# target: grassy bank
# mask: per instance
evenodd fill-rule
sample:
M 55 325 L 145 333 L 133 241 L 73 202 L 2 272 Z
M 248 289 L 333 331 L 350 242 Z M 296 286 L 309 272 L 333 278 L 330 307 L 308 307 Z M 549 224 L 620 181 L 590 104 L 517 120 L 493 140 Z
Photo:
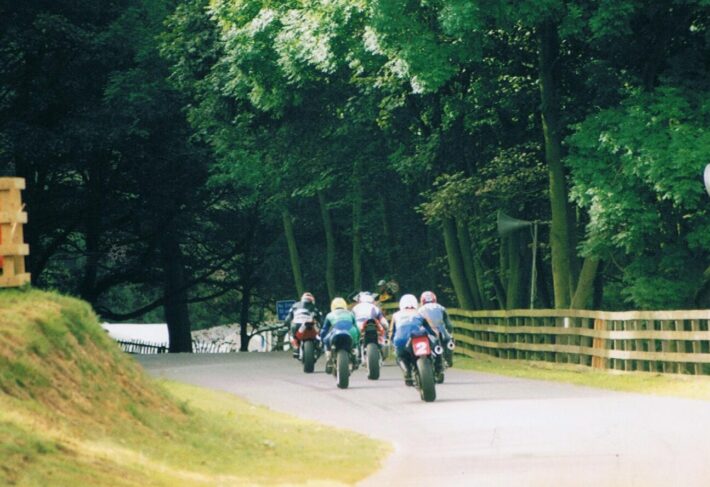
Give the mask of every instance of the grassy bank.
M 157 383 L 145 375 L 140 367 L 108 338 L 88 306 L 80 301 L 40 291 L 5 291 L 0 291 L 0 438 L 0 485 L 70 486 L 199 485 L 350 484 L 375 471 L 389 446 L 356 434 L 293 418 L 224 394 L 175 383 Z
M 588 367 L 532 361 L 523 361 L 499 359 L 483 355 L 473 358 L 456 355 L 455 367 L 463 369 L 530 379 L 547 380 L 620 391 L 710 400 L 710 377 L 702 376 L 665 375 L 649 373 L 618 373 L 595 370 Z

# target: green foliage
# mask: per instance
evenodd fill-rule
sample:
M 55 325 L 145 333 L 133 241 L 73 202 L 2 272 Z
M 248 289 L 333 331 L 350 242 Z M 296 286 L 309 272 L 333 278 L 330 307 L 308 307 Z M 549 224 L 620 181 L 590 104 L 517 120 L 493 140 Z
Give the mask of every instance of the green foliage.
M 619 253 L 628 265 L 624 273 L 628 288 L 626 294 L 634 305 L 653 308 L 668 306 L 691 306 L 703 269 L 696 264 L 701 256 L 707 257 L 710 249 L 704 236 L 707 226 L 707 196 L 701 182 L 702 171 L 710 157 L 710 136 L 706 128 L 710 122 L 710 108 L 707 91 L 699 92 L 679 87 L 662 87 L 651 93 L 635 91 L 617 108 L 602 111 L 578 126 L 575 134 L 569 138 L 570 154 L 567 160 L 575 180 L 572 197 L 591 212 L 585 251 L 603 258 Z
M 473 198 L 475 191 L 472 178 L 467 178 L 461 173 L 457 173 L 452 175 L 445 174 L 438 177 L 433 184 L 433 190 L 423 193 L 426 202 L 419 206 L 418 210 L 422 215 L 427 223 L 437 222 L 454 217 L 467 217 L 466 212 L 471 209 Z
M 454 216 L 472 237 L 472 252 L 489 292 L 503 288 L 509 260 L 494 227 L 497 209 L 527 220 L 550 220 L 549 156 L 541 119 L 543 107 L 559 115 L 553 124 L 566 144 L 559 148 L 570 173 L 564 174 L 578 208 L 569 223 L 581 256 L 595 256 L 603 260 L 597 306 L 660 307 L 701 305 L 698 297 L 710 283 L 703 273 L 710 247 L 710 232 L 699 173 L 708 161 L 708 2 L 698 0 L 646 3 L 633 0 L 588 2 L 482 0 L 478 1 L 296 0 L 123 0 L 109 4 L 61 1 L 20 3 L 0 19 L 0 165 L 2 173 L 23 176 L 30 182 L 24 196 L 32 215 L 25 234 L 32 250 L 28 263 L 36 283 L 82 295 L 107 317 L 162 320 L 161 301 L 170 286 L 186 290 L 178 301 L 189 301 L 200 327 L 212 319 L 234 322 L 245 295 L 267 309 L 271 300 L 293 294 L 280 218 L 285 209 L 293 216 L 307 287 L 324 294 L 322 261 L 336 262 L 340 289 L 352 282 L 354 242 L 361 242 L 364 282 L 392 274 L 404 288 L 450 288 L 439 259 L 445 249 L 435 221 Z M 541 290 L 550 282 L 550 230 L 541 226 Z M 326 247 L 317 194 L 324 197 L 334 223 L 334 237 Z M 556 56 L 547 72 L 539 62 L 543 38 Z M 540 86 L 547 75 L 552 95 L 541 105 Z M 411 235 L 417 235 L 426 245 L 411 246 Z M 518 258 L 531 258 L 523 241 Z

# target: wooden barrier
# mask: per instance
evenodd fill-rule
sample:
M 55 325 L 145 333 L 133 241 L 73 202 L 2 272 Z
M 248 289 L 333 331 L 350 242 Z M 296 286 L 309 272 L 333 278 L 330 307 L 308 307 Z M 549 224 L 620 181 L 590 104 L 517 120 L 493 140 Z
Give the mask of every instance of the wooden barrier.
M 457 345 L 456 352 L 473 357 L 483 354 L 505 359 L 535 360 L 556 363 L 572 363 L 596 369 L 629 372 L 700 374 L 710 375 L 710 310 L 609 312 L 578 310 L 492 310 L 476 311 L 449 309 Z M 393 313 L 397 308 L 396 303 L 385 303 L 382 311 Z
M 21 178 L 0 178 L 0 270 L 0 287 L 14 287 L 21 286 L 30 282 L 30 274 L 25 272 L 25 262 L 24 257 L 29 254 L 29 246 L 24 243 L 23 224 L 27 223 L 27 213 L 23 211 L 20 191 L 25 188 L 25 181 Z
M 617 371 L 692 374 L 710 374 L 710 310 L 619 312 L 602 312 L 578 310 L 539 310 L 473 311 L 449 309 L 454 326 L 454 336 L 457 341 L 457 352 L 474 357 L 480 353 L 502 358 L 577 364 L 593 368 Z

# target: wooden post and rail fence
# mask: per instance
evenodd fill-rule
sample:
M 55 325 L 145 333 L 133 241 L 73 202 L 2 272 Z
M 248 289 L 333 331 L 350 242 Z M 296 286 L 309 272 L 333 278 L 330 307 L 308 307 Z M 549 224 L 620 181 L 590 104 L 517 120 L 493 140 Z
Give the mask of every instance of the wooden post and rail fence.
M 24 243 L 23 226 L 27 221 L 27 214 L 24 210 L 20 193 L 25 187 L 25 180 L 21 178 L 0 178 L 0 287 L 17 287 L 30 283 L 30 274 L 25 271 L 25 256 L 29 255 L 29 246 Z
M 541 361 L 564 364 L 576 364 L 596 369 L 625 372 L 643 372 L 706 375 L 710 374 L 710 310 L 605 312 L 581 310 L 492 310 L 476 311 L 448 309 L 454 328 L 457 353 L 476 358 L 483 354 L 503 359 Z M 384 308 L 392 311 L 397 307 L 390 304 Z

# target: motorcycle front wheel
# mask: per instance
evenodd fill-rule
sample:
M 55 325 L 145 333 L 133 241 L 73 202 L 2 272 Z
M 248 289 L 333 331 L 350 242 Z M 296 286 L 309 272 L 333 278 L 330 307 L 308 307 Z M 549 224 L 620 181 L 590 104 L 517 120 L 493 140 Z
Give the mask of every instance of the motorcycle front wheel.
M 436 396 L 434 374 L 432 363 L 428 357 L 420 357 L 417 361 L 418 383 L 421 399 L 426 402 L 431 402 L 435 400 Z
M 342 349 L 337 351 L 336 366 L 336 372 L 337 386 L 342 389 L 347 388 L 349 384 L 350 364 L 349 354 L 346 350 Z

